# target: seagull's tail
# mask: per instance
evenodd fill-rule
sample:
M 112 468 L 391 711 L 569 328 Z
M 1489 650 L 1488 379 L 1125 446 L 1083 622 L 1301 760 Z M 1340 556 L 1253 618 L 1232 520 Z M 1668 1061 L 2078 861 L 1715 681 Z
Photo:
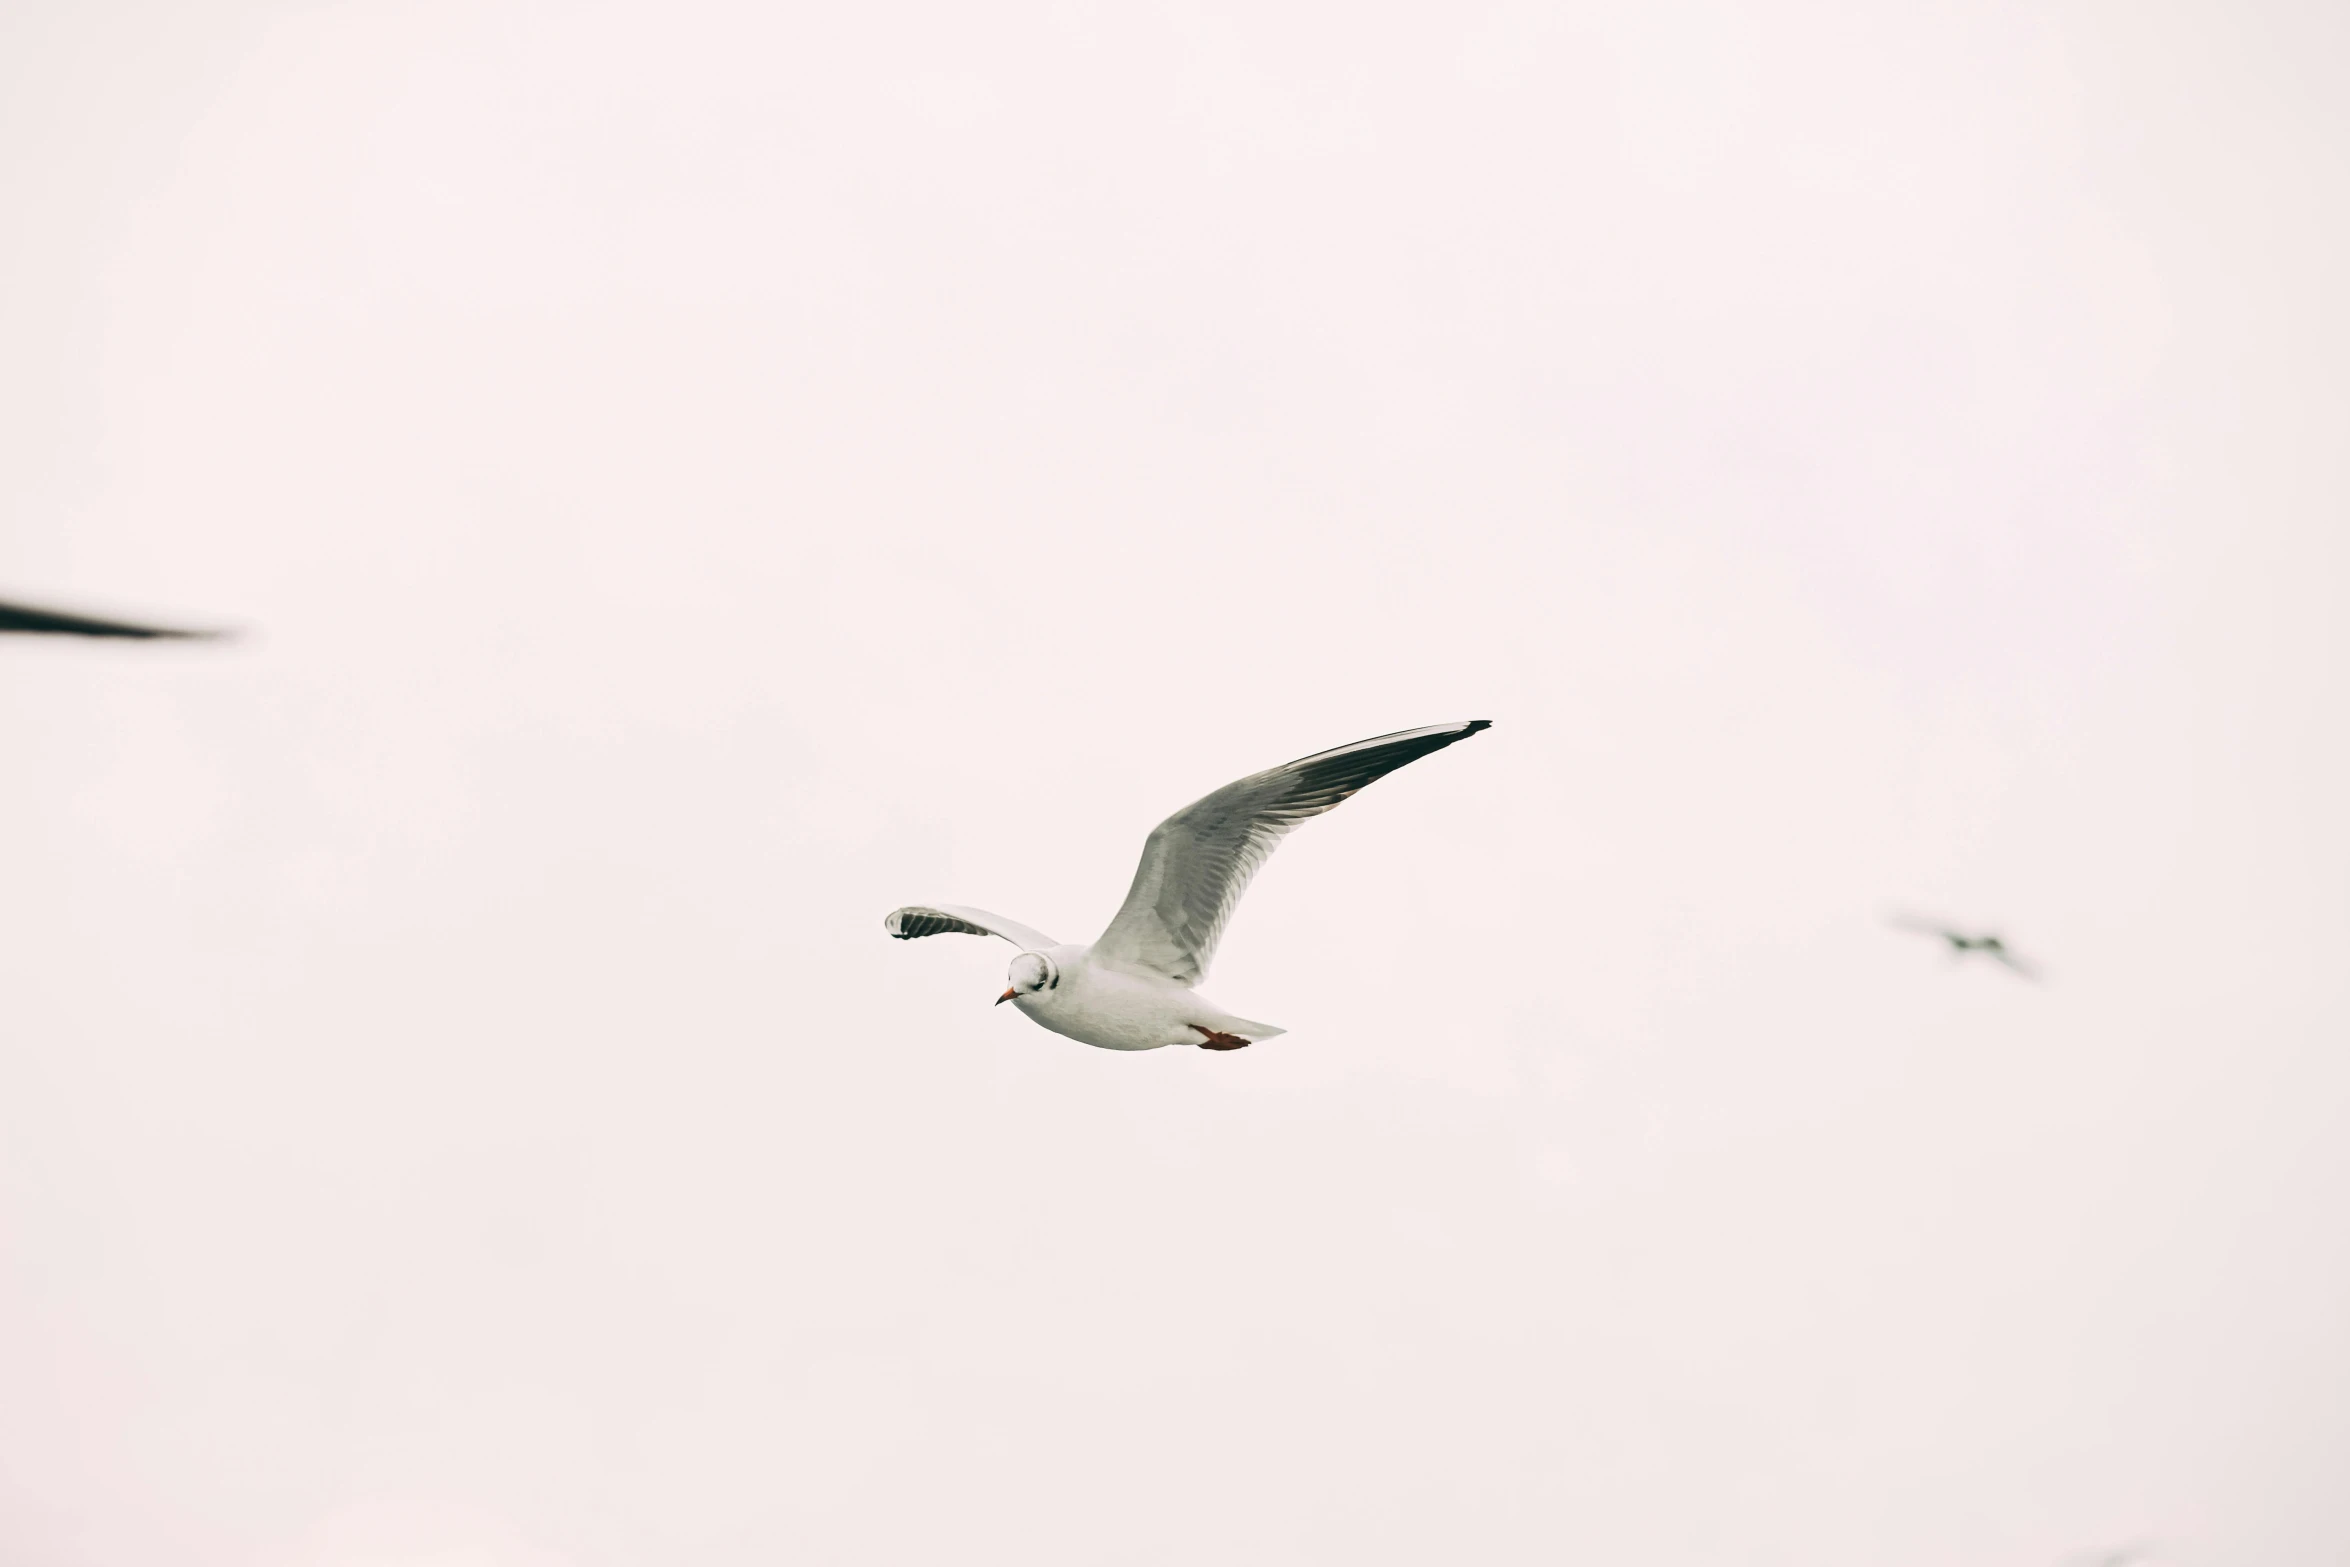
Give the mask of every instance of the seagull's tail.
M 1287 1033 L 1285 1029 L 1277 1026 L 1228 1017 L 1222 1020 L 1222 1026 L 1226 1031 L 1237 1034 L 1253 1042 L 1260 1042 Z

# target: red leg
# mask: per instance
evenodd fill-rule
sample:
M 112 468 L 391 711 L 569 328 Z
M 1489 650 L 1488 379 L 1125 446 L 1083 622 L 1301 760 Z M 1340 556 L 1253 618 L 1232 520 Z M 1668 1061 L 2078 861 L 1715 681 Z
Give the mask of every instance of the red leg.
M 1202 1033 L 1204 1037 L 1200 1045 L 1202 1049 L 1225 1051 L 1245 1048 L 1251 1041 L 1239 1036 L 1209 1029 L 1202 1025 L 1193 1024 L 1189 1026 Z

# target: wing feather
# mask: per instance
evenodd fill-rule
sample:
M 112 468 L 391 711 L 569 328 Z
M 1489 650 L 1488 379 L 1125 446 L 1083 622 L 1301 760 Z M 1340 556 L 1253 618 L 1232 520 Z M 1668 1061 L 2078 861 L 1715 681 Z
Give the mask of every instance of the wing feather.
M 1058 945 L 1053 939 L 1031 928 L 985 911 L 965 906 L 940 904 L 904 906 L 885 916 L 884 927 L 887 933 L 904 941 L 945 933 L 999 936 L 1026 951 L 1042 951 Z
M 144 639 L 206 639 L 218 636 L 218 632 L 163 627 L 69 613 L 18 602 L 0 602 L 0 632 L 69 635 L 92 637 Z
M 1318 753 L 1236 781 L 1173 814 L 1150 834 L 1127 899 L 1093 950 L 1100 956 L 1194 986 L 1205 976 L 1230 915 L 1253 875 L 1285 835 L 1305 819 L 1328 811 L 1385 774 L 1491 726 L 1488 720 L 1473 720 L 1399 732 Z

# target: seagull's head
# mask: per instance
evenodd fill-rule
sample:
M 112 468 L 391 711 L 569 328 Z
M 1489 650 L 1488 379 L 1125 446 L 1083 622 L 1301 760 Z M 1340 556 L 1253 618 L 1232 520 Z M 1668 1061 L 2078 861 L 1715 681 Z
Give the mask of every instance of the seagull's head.
M 997 1004 L 1050 991 L 1057 987 L 1059 976 L 1057 965 L 1044 953 L 1024 950 L 1012 960 L 1007 973 L 1009 988 L 997 999 Z

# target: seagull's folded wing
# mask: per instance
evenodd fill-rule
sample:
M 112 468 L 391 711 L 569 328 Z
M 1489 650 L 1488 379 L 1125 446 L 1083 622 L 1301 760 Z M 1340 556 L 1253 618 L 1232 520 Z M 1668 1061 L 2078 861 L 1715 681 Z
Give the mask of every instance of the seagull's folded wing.
M 1204 978 L 1226 923 L 1250 879 L 1283 836 L 1303 820 L 1328 811 L 1371 782 L 1408 763 L 1491 726 L 1487 720 L 1473 720 L 1415 729 L 1331 749 L 1233 782 L 1174 814 L 1150 834 L 1126 901 L 1093 949 L 1096 957 L 1154 972 L 1188 987 Z
M 999 936 L 1027 951 L 1042 951 L 1058 945 L 1052 938 L 1023 925 L 977 908 L 939 904 L 900 907 L 885 917 L 884 926 L 889 935 L 902 939 L 912 939 L 946 933 Z

